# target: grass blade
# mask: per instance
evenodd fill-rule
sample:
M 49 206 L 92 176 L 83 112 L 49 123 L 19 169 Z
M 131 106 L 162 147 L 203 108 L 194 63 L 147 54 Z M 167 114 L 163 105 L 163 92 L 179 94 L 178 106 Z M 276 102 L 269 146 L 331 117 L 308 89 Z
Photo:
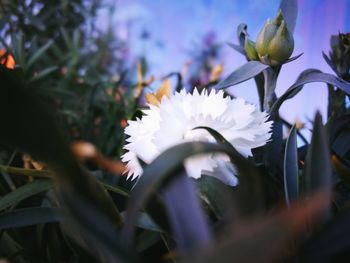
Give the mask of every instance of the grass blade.
M 49 180 L 35 180 L 34 182 L 30 183 L 28 183 L 18 188 L 14 191 L 9 193 L 1 198 L 0 201 L 0 211 L 1 211 L 10 207 L 32 196 L 48 190 L 52 188 L 53 186 L 52 182 Z
M 0 214 L 0 229 L 15 228 L 47 223 L 58 222 L 63 221 L 64 217 L 60 208 L 38 207 L 33 208 L 28 208 L 15 210 L 8 212 Z
M 298 175 L 298 164 L 297 143 L 296 130 L 296 126 L 294 125 L 291 130 L 286 143 L 284 159 L 284 186 L 285 198 L 288 206 L 290 206 L 291 202 L 295 201 L 298 197 L 298 182 L 299 184 Z

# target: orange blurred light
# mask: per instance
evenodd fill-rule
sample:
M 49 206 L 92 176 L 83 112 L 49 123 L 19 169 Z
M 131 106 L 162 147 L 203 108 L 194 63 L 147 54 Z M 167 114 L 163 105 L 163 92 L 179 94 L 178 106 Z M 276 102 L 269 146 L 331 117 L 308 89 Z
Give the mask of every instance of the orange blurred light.
M 4 49 L 0 49 L 0 64 L 5 65 L 6 68 L 10 69 L 14 69 L 15 65 L 15 61 L 12 55 L 11 54 L 7 54 L 6 56 L 6 50 Z
M 127 121 L 124 119 L 123 118 L 120 122 L 121 127 L 124 128 L 127 126 Z

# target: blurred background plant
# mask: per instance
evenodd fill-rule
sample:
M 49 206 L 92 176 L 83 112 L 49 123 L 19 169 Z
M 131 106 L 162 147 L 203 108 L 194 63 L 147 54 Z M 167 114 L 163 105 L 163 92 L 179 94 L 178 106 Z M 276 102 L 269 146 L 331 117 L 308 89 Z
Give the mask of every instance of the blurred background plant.
M 56 106 L 58 117 L 73 140 L 85 140 L 93 142 L 99 150 L 108 155 L 117 155 L 122 143 L 122 131 L 129 108 L 135 107 L 128 102 L 128 97 L 132 91 L 129 89 L 135 81 L 134 73 L 127 63 L 131 63 L 128 48 L 125 42 L 114 37 L 111 24 L 107 32 L 103 32 L 95 25 L 96 13 L 101 4 L 97 1 L 53 1 L 49 2 L 32 0 L 34 1 L 1 1 L 1 42 L 4 49 L 13 54 L 15 60 L 21 68 L 23 80 L 33 93 L 39 94 Z M 109 6 L 112 13 L 113 6 Z
M 304 70 L 286 92 L 278 97 L 275 91 L 281 67 L 301 57 L 291 57 L 293 49 L 293 33 L 297 16 L 297 1 L 283 0 L 272 24 L 267 22 L 254 42 L 249 37 L 247 24 L 240 24 L 237 29 L 238 44 L 230 43 L 231 47 L 243 55 L 247 62 L 223 79 L 222 45 L 210 30 L 188 54 L 189 58 L 181 70 L 152 76 L 146 50 L 140 55 L 133 54 L 127 39 L 116 37 L 111 20 L 104 32 L 95 25 L 98 11 L 105 2 L 77 0 L 69 1 L 0 1 L 0 38 L 2 46 L 0 53 L 0 118 L 3 124 L 0 130 L 1 157 L 0 162 L 0 257 L 10 262 L 178 262 L 271 262 L 285 260 L 312 262 L 329 262 L 349 257 L 350 151 L 349 115 L 347 102 L 350 91 L 349 74 L 349 34 L 341 34 L 332 37 L 330 55 L 324 57 L 334 71 L 334 75 L 311 69 Z M 140 109 L 145 107 L 145 95 L 157 105 L 163 93 L 168 96 L 168 88 L 179 90 L 185 88 L 191 92 L 195 84 L 199 89 L 226 89 L 249 79 L 255 79 L 261 109 L 269 112 L 274 123 L 271 140 L 267 145 L 254 150 L 253 157 L 245 160 L 216 130 L 205 128 L 216 140 L 217 144 L 197 142 L 181 144 L 167 150 L 144 168 L 144 172 L 137 182 L 126 181 L 122 173 L 125 165 L 119 161 L 124 141 L 123 129 L 128 119 L 143 118 Z M 312 82 L 327 82 L 330 96 L 325 126 L 319 113 L 310 122 L 312 132 L 311 141 L 306 140 L 300 132 L 306 126 L 302 123 L 289 123 L 279 116 L 279 107 Z M 190 156 L 210 152 L 227 153 L 237 169 L 239 184 L 232 188 L 213 177 L 203 176 L 197 180 L 189 179 L 183 169 L 183 161 Z M 267 26 L 274 26 L 273 35 L 267 36 L 264 32 Z M 105 5 L 110 14 L 117 12 L 112 5 Z M 146 41 L 149 36 L 145 30 L 139 40 Z M 291 45 L 287 51 L 281 50 L 287 42 Z M 262 42 L 263 47 L 255 50 L 257 42 Z

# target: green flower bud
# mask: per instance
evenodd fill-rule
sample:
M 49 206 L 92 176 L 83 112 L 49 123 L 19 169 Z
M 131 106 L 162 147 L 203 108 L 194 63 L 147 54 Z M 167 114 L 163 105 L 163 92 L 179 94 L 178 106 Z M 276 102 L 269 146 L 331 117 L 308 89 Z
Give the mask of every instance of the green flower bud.
M 284 63 L 291 55 L 293 51 L 294 47 L 294 40 L 292 34 L 290 33 L 284 20 L 281 11 L 279 11 L 278 15 L 273 21 L 267 20 L 264 26 L 258 35 L 256 42 L 256 49 L 259 57 L 262 62 L 266 64 L 274 66 Z
M 259 57 L 257 51 L 256 52 L 255 42 L 252 41 L 248 39 L 248 37 L 245 38 L 244 48 L 247 56 L 249 60 L 255 60 L 255 61 L 259 60 Z

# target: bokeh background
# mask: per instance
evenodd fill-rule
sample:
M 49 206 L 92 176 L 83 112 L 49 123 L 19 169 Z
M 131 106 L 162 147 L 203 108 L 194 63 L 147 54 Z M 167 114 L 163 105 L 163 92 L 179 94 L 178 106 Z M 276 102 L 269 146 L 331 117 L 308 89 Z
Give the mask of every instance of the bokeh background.
M 253 41 L 266 20 L 275 16 L 280 0 L 274 0 L 265 1 L 259 0 L 223 0 L 219 1 L 209 0 L 179 0 L 175 1 L 153 0 L 105 0 L 106 8 L 100 8 L 97 24 L 101 29 L 106 30 L 112 25 L 114 34 L 128 42 L 130 49 L 134 55 L 146 55 L 150 68 L 150 72 L 156 75 L 165 74 L 172 71 L 179 71 L 187 61 L 190 52 L 194 51 L 205 38 L 211 38 L 223 45 L 220 55 L 220 59 L 225 66 L 225 76 L 245 62 L 244 58 L 224 43 L 229 42 L 236 42 L 236 28 L 239 23 L 243 22 L 248 25 L 248 31 Z M 279 95 L 291 85 L 301 71 L 307 68 L 317 68 L 325 72 L 332 72 L 322 57 L 322 51 L 328 53 L 330 46 L 329 42 L 330 36 L 342 32 L 350 31 L 350 0 L 299 0 L 299 12 L 295 34 L 295 49 L 293 55 L 304 53 L 298 60 L 285 66 L 282 71 L 277 85 L 277 94 Z M 320 86 L 325 84 L 312 84 L 291 101 L 285 103 L 280 112 L 291 122 L 297 118 L 303 121 L 312 119 L 317 108 L 326 116 L 327 89 Z M 232 88 L 230 92 L 237 96 L 241 96 L 254 103 L 258 101 L 253 81 L 249 81 Z M 114 3 L 115 9 L 111 10 L 110 3 Z

